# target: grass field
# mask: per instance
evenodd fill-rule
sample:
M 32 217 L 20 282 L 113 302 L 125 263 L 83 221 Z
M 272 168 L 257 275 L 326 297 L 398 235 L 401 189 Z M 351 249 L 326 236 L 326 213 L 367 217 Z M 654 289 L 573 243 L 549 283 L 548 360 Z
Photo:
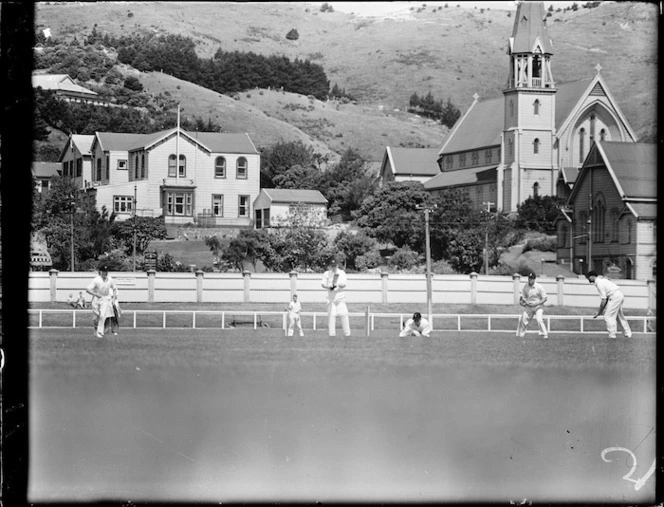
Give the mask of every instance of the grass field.
M 30 331 L 30 501 L 148 500 L 253 501 L 523 501 L 595 501 L 648 502 L 654 497 L 655 477 L 647 474 L 655 455 L 655 336 L 641 335 L 629 340 L 609 340 L 603 335 L 558 334 L 545 341 L 529 337 L 522 341 L 504 333 L 445 333 L 426 338 L 400 339 L 387 329 L 365 336 L 328 338 L 324 331 L 307 331 L 306 337 L 287 338 L 277 329 L 193 330 L 122 330 L 121 334 L 96 341 L 86 329 Z M 603 461 L 601 452 L 614 446 L 632 450 L 637 461 L 632 480 L 645 479 L 642 488 L 624 477 L 633 465 L 628 451 L 613 451 Z

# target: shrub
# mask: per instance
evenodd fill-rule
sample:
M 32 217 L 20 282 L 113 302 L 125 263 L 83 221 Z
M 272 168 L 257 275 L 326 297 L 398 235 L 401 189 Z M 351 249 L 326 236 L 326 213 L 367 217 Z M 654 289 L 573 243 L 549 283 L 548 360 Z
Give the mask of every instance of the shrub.
M 420 257 L 417 252 L 412 250 L 406 245 L 398 249 L 391 257 L 388 262 L 388 265 L 399 270 L 408 270 L 412 268 L 420 261 Z
M 543 252 L 555 252 L 557 248 L 557 239 L 554 235 L 553 237 L 544 237 L 532 239 L 528 240 L 525 245 L 523 249 L 522 253 L 532 250 L 537 250 Z
M 297 40 L 299 39 L 299 35 L 298 31 L 294 28 L 287 33 L 286 38 L 286 39 L 291 40 Z
M 382 258 L 380 254 L 377 250 L 373 250 L 355 258 L 355 265 L 358 271 L 365 271 L 369 269 L 374 269 L 378 267 L 382 262 Z

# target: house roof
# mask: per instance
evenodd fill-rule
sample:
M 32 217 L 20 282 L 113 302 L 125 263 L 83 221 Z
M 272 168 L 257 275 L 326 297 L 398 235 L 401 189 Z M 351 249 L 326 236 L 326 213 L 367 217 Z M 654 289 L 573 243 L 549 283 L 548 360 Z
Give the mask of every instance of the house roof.
M 432 190 L 446 187 L 462 185 L 475 184 L 485 181 L 495 181 L 496 177 L 496 165 L 449 171 L 444 171 L 423 183 L 424 188 L 428 190 Z
M 564 167 L 560 169 L 560 174 L 563 180 L 566 184 L 574 184 L 579 174 L 580 168 L 574 167 Z
M 657 219 L 657 203 L 638 203 L 630 202 L 626 205 L 631 211 L 633 215 L 639 218 L 646 219 Z
M 264 188 L 260 191 L 265 193 L 273 203 L 297 203 L 297 202 L 313 204 L 327 204 L 327 200 L 318 190 L 298 189 L 280 189 Z
M 465 114 L 458 120 L 444 145 L 439 152 L 439 155 L 484 148 L 501 145 L 501 136 L 504 125 L 504 113 L 505 101 L 504 97 L 497 97 L 486 100 L 473 102 Z M 593 78 L 581 80 L 562 84 L 557 87 L 556 98 L 555 126 L 557 131 L 570 114 L 588 88 Z
M 213 153 L 228 153 L 257 154 L 259 153 L 247 133 L 227 133 L 205 132 L 193 132 L 189 131 L 187 134 L 209 148 Z
M 82 135 L 74 134 L 70 137 L 72 141 L 77 148 L 81 154 L 90 154 L 91 147 L 94 140 L 94 135 Z
M 411 148 L 393 147 L 387 146 L 383 164 L 388 163 L 394 175 L 413 175 L 430 177 L 434 176 L 440 172 L 437 162 L 438 149 Z
M 611 141 L 600 141 L 596 144 L 616 183 L 623 198 L 633 199 L 644 198 L 657 198 L 657 145 L 644 143 L 630 143 Z
M 66 74 L 32 74 L 32 84 L 33 88 L 41 87 L 45 90 L 51 90 L 72 92 L 81 93 L 92 95 L 99 95 L 95 92 L 85 88 L 77 84 Z
M 213 153 L 232 153 L 255 154 L 259 153 L 247 133 L 192 132 L 181 129 L 182 134 L 188 137 Z M 103 151 L 131 151 L 145 148 L 150 146 L 159 140 L 167 138 L 175 132 L 176 128 L 172 128 L 148 134 L 140 134 L 97 132 Z
M 32 162 L 32 172 L 36 178 L 50 178 L 55 176 L 59 174 L 61 170 L 62 166 L 60 163 L 54 162 Z
M 512 53 L 527 53 L 532 52 L 538 39 L 540 43 L 543 53 L 553 54 L 553 44 L 548 34 L 546 22 L 546 12 L 543 2 L 531 2 L 525 1 L 519 3 L 515 17 L 512 34 L 510 41 L 510 48 Z

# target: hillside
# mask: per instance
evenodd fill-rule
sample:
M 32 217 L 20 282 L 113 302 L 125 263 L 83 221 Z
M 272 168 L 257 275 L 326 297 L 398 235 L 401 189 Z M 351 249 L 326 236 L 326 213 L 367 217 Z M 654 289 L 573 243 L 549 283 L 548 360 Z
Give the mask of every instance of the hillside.
M 356 114 L 372 113 L 363 128 L 374 120 L 379 107 L 385 111 L 404 110 L 411 94 L 431 91 L 436 98 L 452 100 L 462 111 L 469 105 L 475 92 L 486 98 L 499 95 L 507 77 L 507 41 L 512 29 L 513 11 L 462 8 L 451 4 L 449 8 L 425 8 L 390 17 L 363 17 L 336 12 L 321 12 L 314 5 L 294 3 L 149 2 L 36 4 L 36 26 L 42 28 L 48 27 L 56 38 L 80 37 L 90 32 L 96 23 L 99 32 L 120 33 L 150 32 L 182 34 L 197 40 L 199 57 L 211 57 L 218 49 L 248 51 L 266 55 L 279 54 L 292 58 L 308 59 L 323 66 L 332 84 L 336 83 L 357 98 L 364 108 Z M 554 77 L 560 83 L 592 76 L 598 63 L 617 101 L 641 140 L 654 141 L 656 132 L 657 24 L 657 4 L 636 2 L 603 2 L 598 8 L 556 13 L 548 19 L 555 52 L 552 61 Z M 341 124 L 326 125 L 318 117 L 304 118 L 297 108 L 292 116 L 264 95 L 259 100 L 253 93 L 247 104 L 266 109 L 269 116 L 298 126 L 312 138 L 317 138 L 321 130 L 329 129 L 334 139 Z M 344 131 L 334 150 L 345 147 L 355 133 Z M 384 114 L 382 120 L 388 140 L 392 129 L 387 126 L 394 120 Z M 284 37 L 294 27 L 300 37 L 292 42 Z M 345 121 L 355 122 L 350 114 Z
M 180 102 L 182 106 L 182 114 L 194 117 L 211 118 L 226 131 L 248 132 L 257 147 L 268 146 L 280 141 L 300 141 L 313 147 L 316 152 L 329 155 L 333 161 L 347 148 L 354 148 L 370 161 L 379 163 L 387 146 L 439 147 L 448 128 L 412 114 L 383 110 L 365 105 L 343 104 L 333 101 L 325 102 L 295 94 L 270 90 L 252 90 L 238 94 L 235 99 L 161 73 L 141 73 L 133 71 L 151 94 L 169 93 L 170 97 Z

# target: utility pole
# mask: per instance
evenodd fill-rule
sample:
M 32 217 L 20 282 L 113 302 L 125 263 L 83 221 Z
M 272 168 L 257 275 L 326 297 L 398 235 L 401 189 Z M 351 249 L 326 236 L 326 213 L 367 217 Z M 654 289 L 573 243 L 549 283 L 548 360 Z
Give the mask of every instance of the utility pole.
M 485 226 L 485 241 L 484 258 L 485 274 L 488 275 L 489 273 L 488 245 L 488 220 Z M 488 214 L 490 214 L 491 206 L 495 204 L 491 202 L 483 202 L 483 205 L 486 205 L 487 209 L 486 210 Z
M 592 204 L 592 192 L 588 193 L 589 202 L 589 206 L 587 224 L 588 250 L 587 248 L 587 261 L 586 268 L 589 272 L 592 268 L 592 211 L 593 213 Z
M 434 328 L 433 322 L 432 301 L 432 283 L 431 264 L 430 243 L 429 220 L 429 214 L 431 210 L 436 208 L 438 206 L 434 205 L 432 207 L 420 206 L 418 204 L 417 209 L 423 209 L 425 216 L 425 238 L 426 260 L 426 276 L 427 306 L 427 310 L 430 326 Z
M 135 183 L 134 188 L 134 196 L 132 210 L 133 232 L 133 271 L 136 272 L 136 245 L 137 241 L 136 222 L 137 190 L 137 186 Z
M 70 219 L 71 239 L 70 246 L 71 250 L 70 255 L 71 262 L 70 263 L 70 271 L 73 272 L 75 271 L 75 258 L 74 235 L 74 222 L 73 218 L 75 211 L 76 203 L 74 195 L 70 193 Z

